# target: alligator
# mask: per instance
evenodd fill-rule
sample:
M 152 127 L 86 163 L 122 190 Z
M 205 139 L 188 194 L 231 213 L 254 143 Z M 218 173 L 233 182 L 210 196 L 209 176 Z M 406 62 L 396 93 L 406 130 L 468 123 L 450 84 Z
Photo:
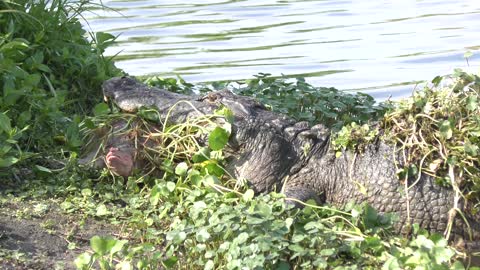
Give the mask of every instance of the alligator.
M 240 96 L 227 90 L 211 92 L 203 96 L 191 96 L 174 93 L 145 85 L 130 77 L 111 78 L 103 84 L 104 97 L 126 112 L 135 112 L 142 107 L 155 107 L 161 115 L 166 115 L 169 110 L 171 123 L 181 123 L 188 118 L 212 113 L 221 106 L 227 107 L 233 112 L 234 118 L 231 135 L 227 147 L 234 154 L 229 157 L 227 169 L 234 177 L 247 179 L 252 189 L 257 193 L 283 190 L 287 198 L 292 198 L 297 202 L 302 202 L 312 199 L 319 203 L 327 203 L 341 208 L 351 201 L 358 204 L 366 202 L 381 214 L 394 212 L 399 218 L 393 229 L 400 233 L 408 234 L 411 229 L 410 224 L 418 224 L 423 228 L 434 232 L 445 233 L 452 221 L 451 237 L 458 243 L 473 243 L 480 240 L 480 216 L 471 214 L 464 209 L 468 206 L 457 197 L 453 189 L 436 184 L 433 177 L 423 174 L 417 179 L 409 179 L 406 184 L 398 179 L 396 166 L 403 166 L 400 157 L 394 154 L 394 147 L 380 140 L 367 146 L 361 154 L 346 150 L 338 158 L 330 145 L 330 130 L 320 124 L 311 126 L 306 122 L 298 122 L 284 115 L 270 111 L 250 97 Z M 133 152 L 112 147 L 105 156 L 106 164 L 120 175 L 127 176 L 131 173 L 133 165 Z M 463 211 L 465 217 L 455 213 L 454 207 Z M 182 100 L 190 102 L 179 104 L 172 109 L 172 105 Z

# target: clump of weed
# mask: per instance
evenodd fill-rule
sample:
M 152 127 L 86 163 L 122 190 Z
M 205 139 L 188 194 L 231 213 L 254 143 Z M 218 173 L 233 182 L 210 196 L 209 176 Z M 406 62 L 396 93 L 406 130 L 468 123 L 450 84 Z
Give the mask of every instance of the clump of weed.
M 338 131 L 333 133 L 331 143 L 332 147 L 336 152 L 337 157 L 341 156 L 343 150 L 347 150 L 346 149 L 361 153 L 367 145 L 373 143 L 377 139 L 380 132 L 378 128 L 378 123 L 374 123 L 359 125 L 355 122 L 348 125 L 344 126 Z
M 165 119 L 160 119 L 159 113 L 154 109 L 143 108 L 136 114 L 117 113 L 107 114 L 107 108 L 105 104 L 103 114 L 97 109 L 97 114 L 102 114 L 85 120 L 82 125 L 88 138 L 86 147 L 87 151 L 95 154 L 91 158 L 93 164 L 97 158 L 103 158 L 100 154 L 108 152 L 108 148 L 113 146 L 128 149 L 134 153 L 137 167 L 146 175 L 151 174 L 162 179 L 176 181 L 183 177 L 183 181 L 191 182 L 197 185 L 204 175 L 220 178 L 226 173 L 222 166 L 223 158 L 222 150 L 227 143 L 231 130 L 232 112 L 225 108 L 218 109 L 212 115 L 203 115 L 199 112 L 200 117 L 190 118 L 179 124 L 169 124 L 169 118 L 172 110 L 180 104 L 186 103 L 194 108 L 188 101 L 181 101 L 172 105 Z M 189 168 L 193 170 L 186 173 Z
M 398 146 L 396 150 L 404 166 L 399 171 L 400 178 L 404 179 L 422 174 L 426 174 L 434 177 L 439 185 L 452 187 L 456 192 L 454 205 L 458 205 L 458 201 L 463 197 L 472 203 L 466 205 L 474 213 L 479 210 L 478 206 L 480 201 L 480 165 L 479 161 L 480 133 L 480 108 L 478 104 L 480 91 L 480 77 L 458 70 L 450 77 L 452 83 L 442 87 L 442 77 L 436 77 L 431 84 L 420 91 L 414 91 L 412 98 L 401 101 L 397 104 L 396 109 L 386 114 L 381 127 L 386 131 L 384 139 Z

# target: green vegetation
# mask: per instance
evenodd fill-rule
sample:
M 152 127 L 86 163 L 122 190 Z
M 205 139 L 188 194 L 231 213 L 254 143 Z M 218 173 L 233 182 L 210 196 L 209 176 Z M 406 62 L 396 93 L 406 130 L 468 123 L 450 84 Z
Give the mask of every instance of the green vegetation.
M 79 120 L 78 116 L 89 112 L 94 104 L 98 103 L 101 97 L 100 86 L 105 79 L 120 74 L 111 61 L 101 55 L 106 47 L 114 41 L 114 37 L 105 33 L 91 34 L 91 40 L 87 39 L 79 19 L 81 13 L 90 7 L 89 1 L 49 0 L 34 1 L 28 0 L 13 1 L 1 0 L 0 5 L 0 84 L 3 94 L 0 100 L 0 167 L 8 167 L 37 153 L 51 148 L 57 143 L 63 143 L 70 150 L 76 150 L 81 144 L 77 127 Z
M 436 77 L 430 85 L 425 86 L 422 90 L 414 92 L 411 98 L 395 103 L 395 107 L 373 125 L 359 125 L 355 123 L 343 127 L 341 131 L 335 134 L 332 144 L 340 152 L 344 149 L 362 150 L 363 146 L 376 140 L 380 139 L 396 145 L 396 151 L 401 159 L 399 163 L 398 175 L 400 180 L 415 179 L 421 174 L 426 174 L 435 177 L 437 184 L 453 188 L 456 192 L 456 201 L 463 199 L 469 201 L 469 211 L 476 214 L 479 210 L 480 194 L 480 168 L 479 164 L 480 134 L 480 108 L 478 104 L 480 92 L 480 77 L 460 70 L 455 70 L 455 73 L 448 77 L 450 84 L 446 86 L 442 86 L 443 77 Z M 457 213 L 462 214 L 460 209 L 455 209 Z
M 195 90 L 201 93 L 227 88 L 240 95 L 251 96 L 274 111 L 287 115 L 299 121 L 307 121 L 312 124 L 321 123 L 335 131 L 340 130 L 343 126 L 353 123 L 364 124 L 376 119 L 380 119 L 392 106 L 388 103 L 376 103 L 372 96 L 362 93 L 352 94 L 340 91 L 334 88 L 319 87 L 315 87 L 305 82 L 304 78 L 289 79 L 285 78 L 275 78 L 268 76 L 271 74 L 260 73 L 256 78 L 239 83 L 225 82 L 220 82 L 207 85 L 195 86 L 187 83 L 180 78 L 177 80 L 172 78 L 168 79 L 164 79 L 155 77 L 146 79 L 146 83 L 153 86 L 169 89 L 171 91 L 186 94 L 192 94 Z
M 480 132 L 480 108 L 478 104 L 478 97 L 480 93 L 480 76 L 466 73 L 457 69 L 452 76 L 453 82 L 449 87 L 439 87 L 443 78 L 438 77 L 433 80 L 433 87 L 426 87 L 421 91 L 415 92 L 412 97 L 399 103 L 396 110 L 387 114 L 383 120 L 382 126 L 386 131 L 385 138 L 399 145 L 398 150 L 403 152 L 405 167 L 415 167 L 414 173 L 404 177 L 413 177 L 422 172 L 435 176 L 441 185 L 450 185 L 454 183 L 462 188 L 469 187 L 467 197 L 479 199 L 480 171 L 478 158 L 480 142 L 479 138 Z
M 70 260 L 80 269 L 157 269 L 162 268 L 185 269 L 419 269 L 465 269 L 458 259 L 464 255 L 447 245 L 446 239 L 436 235 L 431 235 L 415 226 L 413 235 L 409 238 L 392 235 L 390 230 L 396 217 L 379 215 L 368 205 L 349 205 L 344 209 L 308 204 L 302 211 L 285 204 L 284 195 L 274 193 L 255 196 L 244 181 L 232 179 L 224 169 L 223 149 L 230 133 L 231 117 L 228 109 L 223 108 L 214 114 L 175 125 L 160 125 L 169 119 L 160 119 L 154 110 L 143 110 L 135 115 L 111 112 L 106 104 L 100 103 L 100 86 L 103 81 L 121 73 L 102 53 L 114 40 L 113 36 L 103 33 L 91 34 L 88 39 L 78 19 L 92 4 L 87 0 L 78 2 L 69 0 L 13 1 L 0 0 L 0 83 L 3 95 L 0 99 L 0 187 L 0 222 L 2 226 L 19 219 L 10 228 L 20 230 L 23 223 L 32 225 L 15 243 L 33 236 L 40 250 L 44 239 L 60 238 L 68 247 L 56 253 L 52 250 L 59 245 L 45 242 L 44 250 L 50 250 L 49 256 L 27 253 L 28 247 L 14 252 L 0 246 L 0 266 L 53 269 L 58 260 Z M 338 149 L 352 147 L 361 148 L 354 138 L 376 136 L 375 129 L 365 126 L 369 120 L 381 118 L 391 106 L 387 104 L 376 104 L 370 96 L 362 94 L 352 95 L 329 88 L 313 87 L 300 78 L 295 80 L 273 78 L 261 73 L 258 78 L 239 85 L 227 83 L 194 86 L 182 80 L 150 78 L 148 84 L 164 87 L 176 92 L 191 93 L 194 89 L 202 92 L 228 87 L 240 94 L 253 96 L 273 110 L 287 114 L 298 120 L 324 123 L 339 131 Z M 447 116 L 433 115 L 435 121 L 429 123 L 424 119 L 412 119 L 422 127 L 439 127 L 438 135 L 453 152 L 439 162 L 435 161 L 445 152 L 427 150 L 437 154 L 427 158 L 424 164 L 437 164 L 439 173 L 451 164 L 456 172 L 475 175 L 473 159 L 478 152 L 475 128 L 476 96 L 455 88 L 451 95 L 458 95 L 463 117 L 452 107 Z M 142 154 L 140 158 L 153 173 L 125 178 L 111 176 L 109 170 L 97 171 L 78 165 L 78 148 L 88 142 L 91 151 L 106 147 L 107 136 L 98 136 L 113 129 L 118 136 L 133 136 Z M 426 96 L 419 96 L 399 107 L 408 115 L 422 111 L 442 111 L 437 102 Z M 398 124 L 398 131 L 404 131 L 407 122 L 394 122 L 395 111 L 387 114 L 385 122 Z M 478 81 L 478 77 L 462 73 L 460 77 L 469 87 Z M 451 144 L 457 133 L 467 137 L 469 144 Z M 465 124 L 458 126 L 444 122 L 451 117 L 460 117 Z M 399 132 L 399 140 L 409 144 L 409 135 Z M 127 123 L 126 129 L 114 130 L 117 122 Z M 155 145 L 145 144 L 145 137 L 155 141 Z M 1 234 L 0 244 L 10 239 Z M 476 185 L 471 184 L 472 195 L 477 191 Z

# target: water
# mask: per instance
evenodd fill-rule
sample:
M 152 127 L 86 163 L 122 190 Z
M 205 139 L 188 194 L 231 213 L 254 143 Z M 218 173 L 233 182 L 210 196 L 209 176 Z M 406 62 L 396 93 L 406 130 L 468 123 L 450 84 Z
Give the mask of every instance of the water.
M 416 0 L 367 1 L 363 0 L 200 0 L 181 1 L 177 0 L 111 0 L 102 3 L 115 10 L 98 10 L 87 16 L 92 30 L 108 32 L 119 36 L 117 45 L 106 52 L 109 56 L 119 53 L 116 65 L 133 75 L 150 75 L 173 76 L 177 73 L 189 82 L 201 82 L 221 80 L 236 80 L 250 78 L 259 72 L 270 73 L 274 75 L 303 76 L 313 85 L 366 92 L 381 100 L 389 96 L 397 98 L 409 95 L 416 84 L 424 80 L 431 80 L 434 76 L 450 73 L 457 67 L 478 71 L 480 60 L 480 40 L 478 34 L 480 27 L 480 2 L 476 0 Z M 466 51 L 473 51 L 468 67 L 464 55 Z

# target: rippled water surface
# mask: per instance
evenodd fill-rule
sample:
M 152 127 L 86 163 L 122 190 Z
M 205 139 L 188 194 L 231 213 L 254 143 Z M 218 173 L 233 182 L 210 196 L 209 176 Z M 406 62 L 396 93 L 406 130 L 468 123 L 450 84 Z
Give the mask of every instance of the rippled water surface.
M 189 82 L 241 79 L 250 78 L 259 72 L 307 77 L 307 81 L 317 86 L 331 86 L 341 89 L 366 91 L 378 98 L 407 96 L 419 81 L 432 79 L 436 75 L 449 73 L 456 67 L 468 67 L 463 53 L 471 50 L 474 54 L 469 60 L 470 67 L 477 71 L 480 63 L 480 53 L 475 52 L 480 49 L 480 0 L 416 0 L 369 1 L 365 0 L 240 0 L 236 1 L 206 0 L 183 1 L 175 0 L 113 0 L 101 2 L 113 10 L 98 10 L 87 17 L 92 30 L 109 32 L 119 36 L 117 45 L 106 52 L 110 55 L 118 53 L 117 66 L 134 75 L 159 74 L 167 77 L 178 73 Z

